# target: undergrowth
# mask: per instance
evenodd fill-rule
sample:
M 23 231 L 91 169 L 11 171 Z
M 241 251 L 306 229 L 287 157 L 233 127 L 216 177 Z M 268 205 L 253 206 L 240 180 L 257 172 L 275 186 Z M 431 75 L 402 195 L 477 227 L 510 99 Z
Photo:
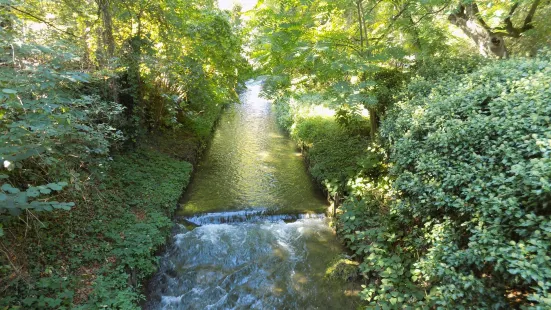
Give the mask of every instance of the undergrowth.
M 551 197 L 551 139 L 551 95 L 549 87 L 551 77 L 549 55 L 532 59 L 521 58 L 478 65 L 474 63 L 445 76 L 438 70 L 422 70 L 398 91 L 381 125 L 379 140 L 369 142 L 361 136 L 338 126 L 333 114 L 327 113 L 325 117 L 309 114 L 314 109 L 309 102 L 281 97 L 276 100 L 276 110 L 281 124 L 290 131 L 292 137 L 307 150 L 311 172 L 315 179 L 325 185 L 332 197 L 346 196 L 337 215 L 337 231 L 360 264 L 359 273 L 368 281 L 360 295 L 369 308 L 462 309 L 547 309 L 551 305 L 550 222 L 549 202 Z
M 191 164 L 150 150 L 141 149 L 133 153 L 116 156 L 104 167 L 92 171 L 88 186 L 72 191 L 75 205 L 70 211 L 45 213 L 27 213 L 4 227 L 5 236 L 1 240 L 2 252 L 10 261 L 1 270 L 3 296 L 0 300 L 0 307 L 16 309 L 82 309 L 115 308 L 129 309 L 136 308 L 142 296 L 142 282 L 157 269 L 156 250 L 164 244 L 172 226 L 171 218 L 183 189 L 188 183 L 192 169 Z
M 364 151 L 370 141 L 365 135 L 357 134 L 355 130 L 351 131 L 341 125 L 336 121 L 330 108 L 322 105 L 312 105 L 308 102 L 305 108 L 303 98 L 287 98 L 277 100 L 275 106 L 278 123 L 289 132 L 293 140 L 305 151 L 309 165 L 309 171 L 313 178 L 320 184 L 331 198 L 348 190 L 347 181 L 361 173 L 366 154 Z

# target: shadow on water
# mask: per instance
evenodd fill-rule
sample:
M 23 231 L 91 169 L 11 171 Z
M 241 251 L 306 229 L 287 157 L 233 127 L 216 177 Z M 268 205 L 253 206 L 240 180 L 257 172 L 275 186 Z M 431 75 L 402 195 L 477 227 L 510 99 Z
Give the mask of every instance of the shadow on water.
M 188 189 L 177 216 L 181 225 L 172 245 L 161 259 L 160 270 L 150 283 L 150 299 L 145 308 L 150 309 L 355 309 L 359 298 L 350 295 L 354 285 L 325 278 L 326 268 L 342 250 L 325 218 L 326 202 L 309 177 L 302 158 L 291 141 L 278 128 L 269 102 L 259 97 L 261 81 L 247 82 L 247 90 L 240 96 L 241 104 L 231 107 L 222 117 L 212 142 Z

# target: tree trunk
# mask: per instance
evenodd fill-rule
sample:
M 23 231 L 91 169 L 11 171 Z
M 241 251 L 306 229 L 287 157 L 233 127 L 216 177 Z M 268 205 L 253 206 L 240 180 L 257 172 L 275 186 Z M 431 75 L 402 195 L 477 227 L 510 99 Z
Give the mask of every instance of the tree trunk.
M 356 2 L 358 17 L 358 21 L 360 36 L 360 51 L 363 52 L 364 40 L 363 22 L 362 15 L 361 4 L 361 0 L 359 0 Z
M 448 18 L 450 22 L 459 28 L 474 42 L 478 49 L 480 54 L 486 57 L 495 56 L 502 58 L 508 58 L 508 53 L 503 36 L 493 32 L 491 28 L 480 18 L 477 5 L 474 3 L 466 5 L 461 5 L 458 12 L 450 15 Z
M 411 25 L 408 29 L 410 33 L 413 37 L 413 43 L 415 47 L 417 50 L 417 55 L 421 50 L 422 52 L 422 44 L 419 33 L 411 15 L 410 13 L 409 15 L 409 21 Z
M 115 42 L 113 34 L 112 23 L 112 19 L 111 12 L 109 6 L 109 0 L 96 0 L 98 6 L 102 21 L 103 30 L 102 34 L 102 38 L 103 42 L 107 48 L 107 54 L 108 58 L 113 58 L 115 51 Z
M 96 0 L 101 18 L 102 22 L 103 29 L 102 34 L 102 39 L 103 43 L 107 48 L 106 59 L 107 57 L 105 65 L 109 67 L 113 66 L 112 61 L 115 54 L 115 42 L 113 34 L 112 18 L 111 13 L 109 0 Z M 108 82 L 113 101 L 119 103 L 119 89 L 117 82 L 115 78 L 110 78 Z
M 520 27 L 514 27 L 512 19 L 513 16 L 520 5 L 520 1 L 514 1 L 509 12 L 504 19 L 501 26 L 492 28 L 487 24 L 481 16 L 476 2 L 472 1 L 468 4 L 462 4 L 458 7 L 457 12 L 450 15 L 449 19 L 451 23 L 457 26 L 476 43 L 481 54 L 486 56 L 493 55 L 506 59 L 509 55 L 503 37 L 520 38 L 523 33 L 534 28 L 533 19 L 542 0 L 534 0 L 531 4 L 522 24 Z
M 372 108 L 368 108 L 369 115 L 370 121 L 370 137 L 372 141 L 374 141 L 376 136 L 376 133 L 378 129 L 379 125 L 379 118 L 376 109 Z
M 92 26 L 92 22 L 87 20 L 85 23 L 86 29 L 85 27 L 84 32 L 81 38 L 81 42 L 83 49 L 83 54 L 82 69 L 87 71 L 91 69 L 92 65 L 92 63 L 90 55 L 90 49 L 88 43 L 89 36 L 89 32 Z

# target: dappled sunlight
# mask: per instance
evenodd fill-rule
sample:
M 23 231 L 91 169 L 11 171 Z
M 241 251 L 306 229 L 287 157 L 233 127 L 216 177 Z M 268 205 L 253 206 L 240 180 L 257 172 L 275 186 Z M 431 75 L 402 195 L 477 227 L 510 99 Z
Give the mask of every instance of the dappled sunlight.
M 335 110 L 322 105 L 317 105 L 307 111 L 300 111 L 303 112 L 305 116 L 313 117 L 320 116 L 325 118 L 329 118 L 334 117 L 335 113 Z
M 199 0 L 0 0 L 0 245 L 0 309 L 121 309 L 410 309 L 551 309 L 551 211 L 551 1 L 531 0 Z
M 270 154 L 269 152 L 263 151 L 258 153 L 257 152 L 258 157 L 263 160 L 265 161 L 269 159 L 271 155 Z
M 270 138 L 278 139 L 282 139 L 286 138 L 283 134 L 276 132 L 271 132 L 269 135 Z
M 307 118 L 320 117 L 328 119 L 332 119 L 335 115 L 335 110 L 329 107 L 325 104 L 308 104 L 308 102 L 297 101 L 291 98 L 290 105 L 294 110 L 297 116 L 303 118 Z
M 248 11 L 254 8 L 254 7 L 258 1 L 259 0 L 218 0 L 218 6 L 223 10 L 231 10 L 237 5 L 241 6 L 241 10 L 244 11 Z

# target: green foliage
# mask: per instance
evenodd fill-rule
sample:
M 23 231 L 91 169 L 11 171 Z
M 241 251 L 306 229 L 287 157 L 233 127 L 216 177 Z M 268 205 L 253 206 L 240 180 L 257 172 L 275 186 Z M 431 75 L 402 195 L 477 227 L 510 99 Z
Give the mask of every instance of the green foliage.
M 400 224 L 375 194 L 364 194 L 360 200 L 353 198 L 347 200 L 342 207 L 342 212 L 339 218 L 339 232 L 343 237 L 349 247 L 362 261 L 359 268 L 362 275 L 370 281 L 359 295 L 363 299 L 369 301 L 371 306 L 379 306 L 385 308 L 392 308 L 398 305 L 406 305 L 423 307 L 424 288 L 416 286 L 412 278 L 412 274 L 409 267 L 417 252 L 415 241 L 417 236 L 408 236 L 406 232 L 410 229 Z M 412 245 L 402 241 L 411 241 Z
M 377 102 L 376 109 L 382 112 L 389 106 L 394 103 L 395 99 L 394 95 L 397 89 L 401 89 L 403 81 L 407 79 L 407 75 L 399 70 L 393 69 L 381 69 L 372 74 L 373 75 L 372 79 L 374 80 L 376 84 L 373 88 L 373 94 L 376 98 Z
M 158 260 L 153 253 L 165 242 L 172 225 L 171 218 L 183 189 L 190 180 L 191 165 L 151 151 L 141 151 L 115 158 L 106 168 L 94 171 L 93 185 L 96 189 L 83 192 L 72 197 L 77 206 L 67 213 L 53 213 L 42 217 L 36 228 L 24 239 L 19 233 L 22 227 L 11 221 L 4 229 L 10 231 L 9 237 L 2 242 L 15 253 L 26 253 L 13 263 L 1 270 L 1 274 L 6 292 L 0 302 L 1 306 L 22 306 L 26 308 L 73 308 L 76 304 L 85 309 L 94 309 L 103 307 L 128 309 L 137 308 L 137 304 L 141 299 L 141 282 L 156 270 Z M 16 268 L 26 268 L 27 278 L 20 274 L 23 270 Z M 22 239 L 12 239 L 15 235 Z
M 54 49 L 50 46 L 18 39 L 13 32 L 1 30 L 0 39 L 8 45 L 12 56 L 0 69 L 0 80 L 4 88 L 0 93 L 0 160 L 6 170 L 2 176 L 2 187 L 0 195 L 0 214 L 7 210 L 12 215 L 19 215 L 24 208 L 39 211 L 49 211 L 53 209 L 69 209 L 74 203 L 60 203 L 41 196 L 48 195 L 69 185 L 65 182 L 55 182 L 61 179 L 66 180 L 84 165 L 97 163 L 109 153 L 110 148 L 123 139 L 122 133 L 114 128 L 122 111 L 122 107 L 117 104 L 104 101 L 97 95 L 86 95 L 80 90 L 93 79 L 87 74 L 73 70 L 79 59 L 73 54 L 70 48 L 61 46 Z M 36 59 L 37 61 L 26 61 L 22 59 Z
M 545 305 L 548 297 L 551 267 L 547 258 L 550 245 L 547 241 L 546 228 L 549 223 L 547 203 L 551 197 L 549 149 L 550 123 L 549 85 L 551 78 L 548 59 L 526 60 L 519 59 L 490 65 L 453 83 L 441 83 L 413 116 L 406 111 L 395 121 L 403 125 L 402 130 L 392 133 L 398 135 L 393 154 L 397 179 L 395 185 L 400 191 L 401 200 L 395 207 L 397 212 L 404 215 L 404 221 L 418 219 L 433 230 L 424 239 L 425 254 L 415 263 L 417 278 L 440 282 L 433 287 L 434 304 L 458 302 L 454 296 L 466 295 L 475 300 L 500 300 L 507 290 L 526 291 L 528 300 Z M 406 118 L 415 120 L 405 125 Z M 476 291 L 482 287 L 486 288 L 482 292 Z M 534 273 L 531 268 L 539 270 Z
M 330 114 L 335 113 L 323 105 L 317 105 L 313 103 L 318 97 L 314 95 L 300 96 L 295 99 L 284 98 L 277 101 L 276 106 L 276 114 L 281 125 L 290 132 L 291 137 L 300 145 L 307 154 L 310 173 L 317 182 L 322 185 L 331 197 L 344 192 L 349 193 L 357 191 L 360 185 L 348 180 L 355 180 L 359 178 L 369 178 L 369 174 L 379 169 L 381 162 L 375 153 L 366 152 L 368 141 L 365 136 L 358 135 L 352 130 L 343 128 L 338 124 L 337 117 Z M 374 155 L 376 160 L 372 161 Z
M 333 115 L 315 112 L 324 106 L 324 96 L 308 94 L 290 98 L 280 95 L 275 102 L 279 123 L 290 130 L 292 137 L 307 150 L 310 170 L 315 179 L 326 187 L 331 196 L 344 194 L 348 197 L 340 209 L 337 225 L 338 231 L 361 264 L 358 271 L 369 281 L 360 295 L 370 306 L 386 308 L 405 307 L 501 308 L 510 307 L 547 307 L 549 276 L 549 221 L 548 202 L 551 198 L 549 150 L 550 124 L 549 61 L 546 57 L 533 60 L 522 59 L 482 64 L 479 59 L 453 59 L 438 65 L 427 62 L 417 69 L 412 80 L 388 99 L 388 104 L 393 107 L 383 122 L 381 137 L 384 148 L 354 139 L 354 134 L 344 128 L 346 114 L 339 111 Z
M 343 206 L 339 230 L 358 257 L 362 257 L 361 272 L 372 281 L 361 294 L 374 306 L 392 307 L 397 304 L 424 307 L 482 308 L 507 307 L 515 303 L 527 308 L 531 303 L 537 307 L 548 307 L 550 275 L 548 231 L 549 221 L 548 202 L 551 194 L 550 179 L 549 144 L 545 142 L 551 136 L 550 125 L 549 85 L 551 74 L 548 57 L 532 60 L 522 59 L 493 63 L 465 76 L 445 79 L 433 87 L 428 97 L 420 95 L 398 104 L 398 109 L 383 123 L 382 136 L 391 142 L 391 173 L 396 179 L 387 193 L 392 199 L 382 200 L 374 195 L 362 195 L 361 199 L 350 198 Z
M 248 71 L 248 64 L 242 56 L 242 37 L 240 25 L 232 24 L 233 18 L 230 13 L 220 11 L 212 1 L 191 2 L 178 0 L 152 1 L 73 1 L 51 2 L 6 0 L 1 4 L 0 29 L 0 161 L 6 171 L 0 185 L 10 186 L 10 191 L 3 190 L 0 202 L 0 211 L 10 209 L 12 214 L 19 214 L 22 209 L 47 210 L 70 207 L 70 203 L 57 203 L 52 196 L 42 196 L 27 204 L 27 198 L 36 198 L 34 187 L 61 181 L 69 183 L 68 189 L 79 187 L 78 183 L 86 179 L 89 168 L 103 164 L 112 150 L 120 147 L 126 136 L 135 145 L 147 131 L 186 128 L 188 134 L 197 135 L 204 143 L 223 106 L 237 99 L 236 91 L 240 82 L 239 73 Z
M 137 113 L 144 123 L 153 128 L 167 128 L 183 126 L 189 118 L 201 137 L 205 128 L 209 127 L 213 115 L 217 116 L 220 106 L 237 100 L 236 89 L 241 80 L 239 74 L 248 72 L 248 64 L 241 55 L 242 41 L 239 27 L 230 23 L 230 16 L 211 5 L 207 5 L 201 8 L 185 1 L 168 1 L 154 9 L 172 23 L 161 28 L 158 34 L 152 28 L 150 38 L 132 38 L 139 46 L 129 48 L 125 57 L 129 70 L 139 63 L 147 69 L 140 72 L 139 80 L 150 86 L 145 89 L 131 89 L 138 108 Z M 156 45 L 140 53 L 140 48 Z M 157 42 L 152 41 L 151 36 L 159 35 Z M 179 6 L 186 9 L 175 11 L 173 6 Z
M 353 135 L 368 136 L 370 129 L 368 119 L 363 116 L 359 110 L 360 109 L 356 106 L 351 107 L 345 104 L 338 109 L 335 113 L 335 121 L 344 129 L 349 132 Z
M 75 203 L 62 203 L 55 201 L 45 201 L 37 200 L 29 201 L 29 199 L 37 198 L 42 195 L 47 195 L 55 191 L 60 192 L 65 186 L 69 185 L 65 182 L 59 182 L 57 183 L 51 183 L 44 185 L 36 186 L 29 186 L 25 191 L 21 191 L 17 188 L 12 187 L 9 183 L 3 184 L 0 189 L 0 212 L 5 212 L 6 211 L 15 216 L 20 215 L 22 210 L 27 209 L 37 211 L 51 211 L 54 209 L 60 209 L 69 210 Z

